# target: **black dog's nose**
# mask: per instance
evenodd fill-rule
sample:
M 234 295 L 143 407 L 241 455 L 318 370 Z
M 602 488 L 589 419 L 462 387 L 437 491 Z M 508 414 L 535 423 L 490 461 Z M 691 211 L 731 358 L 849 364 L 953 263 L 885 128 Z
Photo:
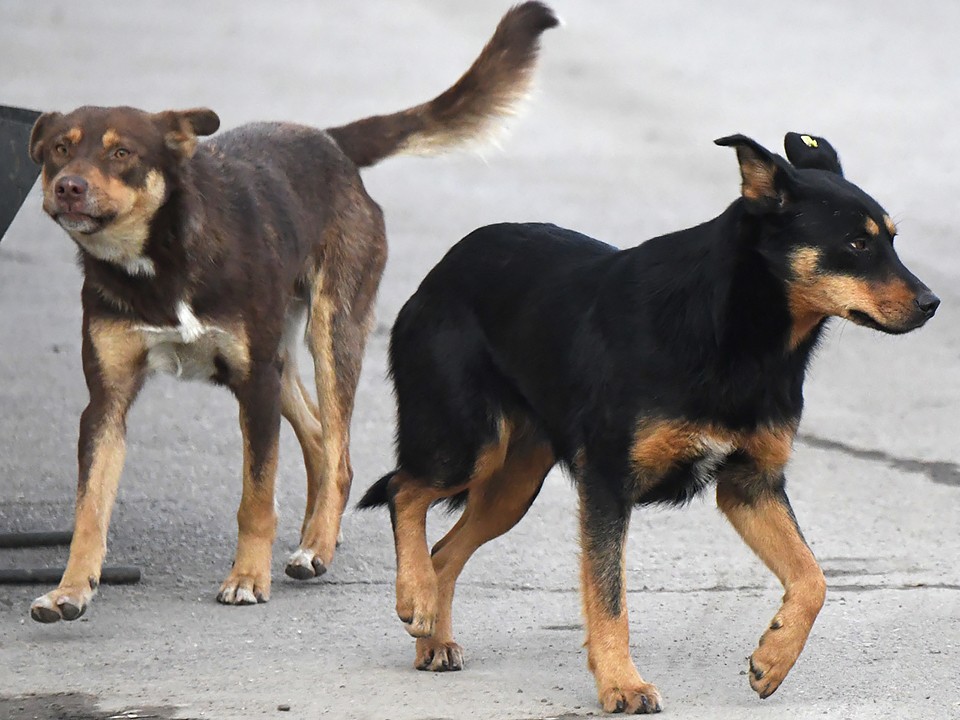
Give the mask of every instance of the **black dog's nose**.
M 86 193 L 88 186 L 87 181 L 83 178 L 79 176 L 66 176 L 59 179 L 56 184 L 55 189 L 57 196 L 64 199 L 80 198 Z
M 916 300 L 916 303 L 920 310 L 931 318 L 935 313 L 940 304 L 940 300 L 933 292 L 926 290 L 919 294 Z

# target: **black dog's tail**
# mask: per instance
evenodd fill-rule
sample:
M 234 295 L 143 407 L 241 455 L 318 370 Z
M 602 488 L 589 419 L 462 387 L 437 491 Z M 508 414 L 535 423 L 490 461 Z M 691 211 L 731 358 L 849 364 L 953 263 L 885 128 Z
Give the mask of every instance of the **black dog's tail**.
M 388 487 L 389 483 L 393 478 L 397 474 L 398 470 L 393 470 L 382 477 L 371 486 L 356 505 L 356 509 L 367 509 L 385 506 L 389 502 Z
M 544 31 L 557 25 L 559 20 L 550 8 L 538 0 L 532 0 L 512 8 L 505 14 L 492 37 L 472 66 L 454 85 L 431 101 L 393 114 L 370 117 L 327 130 L 346 155 L 359 167 L 368 167 L 389 156 L 397 154 L 433 155 L 490 134 L 504 117 L 513 113 L 517 105 L 527 94 L 531 86 L 539 48 L 539 37 Z

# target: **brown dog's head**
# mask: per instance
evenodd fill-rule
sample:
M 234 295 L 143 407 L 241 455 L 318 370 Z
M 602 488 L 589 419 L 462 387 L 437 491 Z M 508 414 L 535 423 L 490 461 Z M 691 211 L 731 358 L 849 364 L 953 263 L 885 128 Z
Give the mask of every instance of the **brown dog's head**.
M 67 114 L 45 113 L 35 122 L 30 139 L 30 154 L 34 161 L 42 165 L 43 208 L 90 255 L 135 271 L 141 258 L 152 218 L 169 197 L 169 180 L 181 164 L 194 155 L 198 136 L 213 134 L 219 127 L 219 117 L 207 108 L 151 114 L 129 107 L 88 107 L 79 108 Z

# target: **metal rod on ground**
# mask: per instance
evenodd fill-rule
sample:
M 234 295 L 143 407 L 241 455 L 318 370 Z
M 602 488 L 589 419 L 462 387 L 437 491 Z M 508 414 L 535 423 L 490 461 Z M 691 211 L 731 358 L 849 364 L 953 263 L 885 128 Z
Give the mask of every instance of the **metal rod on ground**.
M 0 584 L 54 584 L 59 582 L 64 572 L 64 568 L 38 568 L 24 569 L 0 569 Z M 139 582 L 141 578 L 141 572 L 139 568 L 130 566 L 112 566 L 103 568 L 100 579 L 100 583 L 113 585 L 132 584 Z
M 72 531 L 43 531 L 37 532 L 0 533 L 0 548 L 6 549 L 11 548 L 25 548 L 69 545 L 72 539 Z

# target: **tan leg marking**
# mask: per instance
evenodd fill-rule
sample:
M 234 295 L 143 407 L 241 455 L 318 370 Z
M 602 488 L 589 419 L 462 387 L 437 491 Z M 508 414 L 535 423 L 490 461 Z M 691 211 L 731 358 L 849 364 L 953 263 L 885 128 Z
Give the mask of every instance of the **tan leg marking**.
M 301 536 L 300 548 L 288 562 L 287 573 L 301 579 L 310 577 L 308 568 L 312 568 L 316 575 L 322 574 L 332 562 L 340 529 L 340 520 L 347 501 L 352 480 L 349 452 L 349 426 L 352 407 L 343 407 L 340 386 L 348 380 L 338 377 L 333 344 L 333 326 L 336 309 L 333 299 L 323 293 L 323 276 L 316 280 L 308 328 L 310 349 L 314 360 L 318 402 L 316 406 L 316 424 L 321 434 L 305 453 L 305 461 L 315 469 L 308 471 L 308 501 Z M 308 397 L 305 392 L 300 392 L 304 398 Z
M 233 568 L 221 586 L 217 599 L 220 603 L 235 605 L 249 605 L 268 601 L 270 596 L 272 547 L 276 531 L 276 514 L 274 492 L 278 453 L 276 438 L 258 464 L 251 447 L 250 421 L 241 403 L 240 412 L 240 423 L 243 439 L 243 487 L 240 505 L 237 512 L 238 530 L 238 542 Z
M 494 473 L 484 482 L 471 485 L 466 507 L 458 522 L 433 548 L 432 563 L 438 585 L 438 611 L 436 624 L 431 637 L 417 639 L 415 667 L 421 670 L 442 671 L 463 669 L 463 649 L 453 640 L 452 619 L 452 606 L 456 582 L 465 564 L 476 550 L 487 542 L 507 532 L 525 515 L 541 486 L 545 476 L 555 462 L 555 457 L 549 445 L 543 444 L 516 450 L 511 449 L 500 469 Z
M 623 712 L 629 714 L 657 713 L 661 710 L 661 698 L 656 686 L 643 680 L 632 660 L 629 650 L 629 627 L 626 600 L 626 587 L 623 581 L 623 552 L 620 553 L 620 575 L 619 614 L 612 615 L 602 589 L 597 583 L 604 571 L 594 566 L 589 550 L 586 521 L 581 499 L 581 583 L 583 610 L 586 622 L 586 645 L 588 652 L 588 665 L 595 678 L 599 700 L 605 712 Z
M 72 620 L 82 615 L 97 589 L 106 549 L 107 532 L 125 457 L 125 417 L 142 383 L 145 358 L 145 348 L 139 335 L 122 322 L 90 321 L 84 318 L 84 369 L 90 393 L 90 401 L 81 418 L 78 456 L 79 474 L 74 529 L 67 566 L 58 588 L 36 599 L 31 608 L 32 618 L 42 622 L 54 622 L 62 618 Z
M 396 591 L 396 610 L 408 633 L 415 637 L 428 637 L 433 634 L 438 612 L 438 581 L 427 546 L 426 527 L 426 514 L 431 505 L 438 500 L 455 495 L 467 488 L 469 484 L 450 488 L 438 488 L 400 472 L 391 481 L 391 486 L 396 488 L 392 503 L 397 566 Z
M 717 487 L 717 504 L 746 543 L 778 578 L 785 589 L 782 606 L 760 639 L 759 646 L 751 656 L 749 678 L 751 687 L 764 699 L 777 689 L 800 655 L 813 624 L 824 602 L 826 589 L 825 579 L 813 555 L 800 533 L 788 504 L 770 492 L 746 503 L 729 484 L 721 481 Z

